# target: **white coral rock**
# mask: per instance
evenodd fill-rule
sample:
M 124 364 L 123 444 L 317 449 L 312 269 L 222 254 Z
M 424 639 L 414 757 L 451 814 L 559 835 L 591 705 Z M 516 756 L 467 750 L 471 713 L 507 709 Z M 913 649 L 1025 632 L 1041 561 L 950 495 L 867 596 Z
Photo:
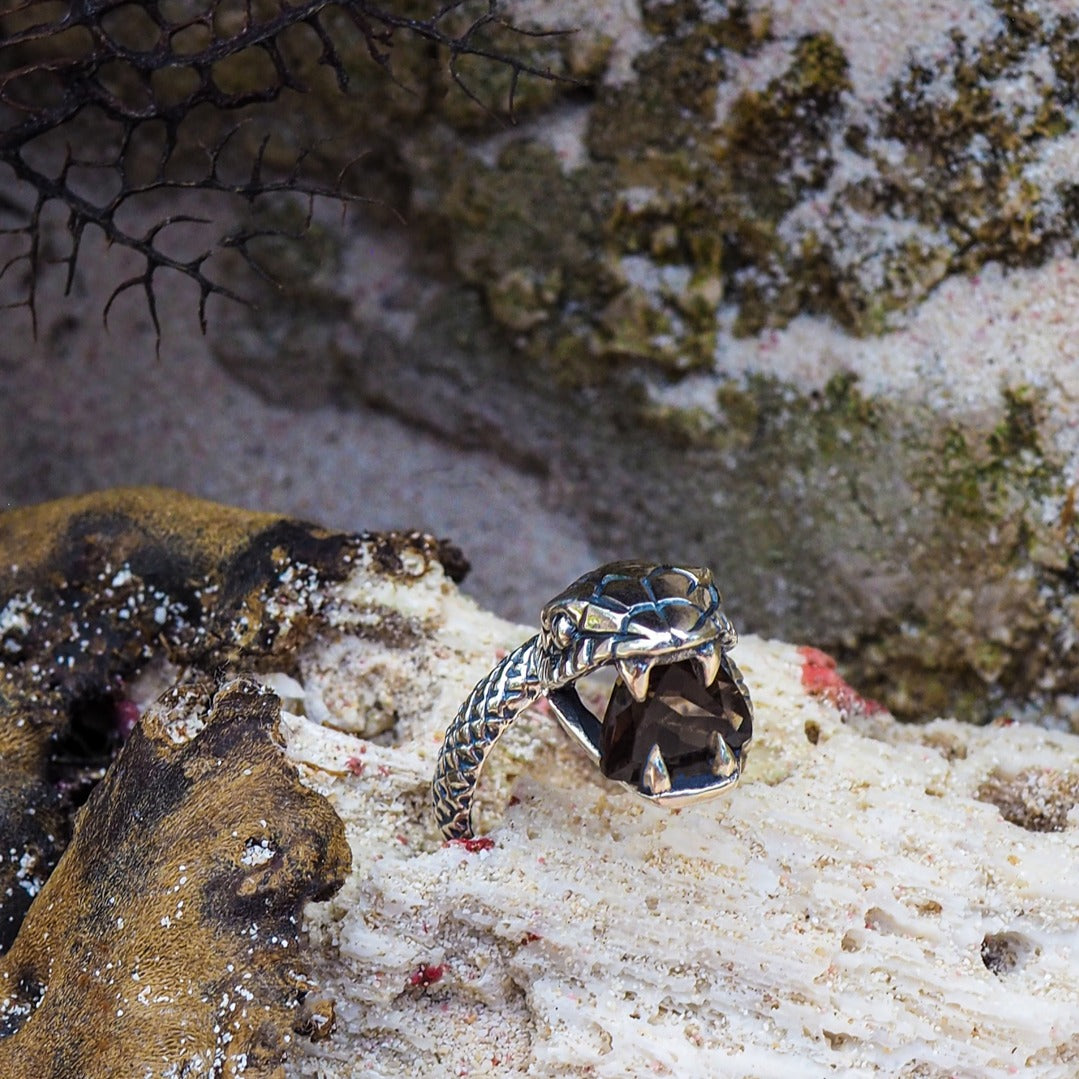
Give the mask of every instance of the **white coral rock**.
M 803 655 L 787 644 L 747 637 L 735 653 L 756 701 L 757 731 L 746 778 L 730 797 L 675 814 L 656 809 L 603 782 L 540 709 L 525 715 L 494 750 L 483 778 L 481 812 L 490 844 L 443 844 L 431 817 L 428 786 L 442 731 L 473 683 L 530 632 L 478 611 L 433 567 L 389 594 L 361 571 L 335 598 L 337 633 L 302 657 L 302 680 L 324 725 L 300 716 L 287 718 L 289 753 L 344 818 L 353 852 L 354 872 L 338 896 L 309 910 L 308 924 L 323 986 L 337 999 L 337 1026 L 329 1040 L 294 1048 L 292 1076 L 683 1076 L 1074 1076 L 1079 1074 L 1079 809 L 1079 736 L 1019 725 L 979 729 L 945 720 L 915 729 L 883 717 L 851 718 L 802 688 Z M 356 734 L 366 710 L 378 712 L 370 742 Z

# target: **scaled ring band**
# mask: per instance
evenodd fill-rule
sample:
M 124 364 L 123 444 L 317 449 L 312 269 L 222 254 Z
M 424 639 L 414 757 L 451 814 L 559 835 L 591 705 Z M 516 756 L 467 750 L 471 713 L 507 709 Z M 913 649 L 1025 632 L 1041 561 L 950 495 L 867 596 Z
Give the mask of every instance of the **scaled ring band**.
M 540 632 L 506 656 L 473 689 L 448 727 L 437 760 L 431 793 L 440 830 L 449 839 L 472 836 L 471 808 L 482 766 L 498 738 L 525 708 L 545 695 L 560 724 L 607 777 L 653 803 L 678 808 L 730 790 L 740 779 L 752 733 L 753 709 L 742 675 L 728 653 L 738 636 L 721 608 L 721 598 L 708 569 L 617 561 L 582 576 L 542 609 Z M 598 718 L 584 705 L 573 683 L 602 667 L 613 667 L 618 674 L 605 714 Z

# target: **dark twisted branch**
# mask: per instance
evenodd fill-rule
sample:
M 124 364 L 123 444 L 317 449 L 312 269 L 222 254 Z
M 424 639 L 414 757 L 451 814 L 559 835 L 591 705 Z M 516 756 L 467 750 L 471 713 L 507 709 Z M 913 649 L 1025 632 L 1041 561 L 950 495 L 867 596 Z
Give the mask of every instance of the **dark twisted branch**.
M 312 31 L 320 49 L 317 64 L 332 70 L 338 91 L 349 91 L 349 73 L 342 45 L 328 19 L 332 12 L 342 13 L 359 34 L 369 58 L 388 71 L 397 34 L 425 40 L 443 53 L 451 81 L 473 100 L 490 110 L 461 75 L 460 60 L 467 56 L 507 66 L 511 73 L 508 108 L 512 120 L 515 94 L 522 75 L 569 81 L 565 76 L 494 45 L 492 28 L 528 38 L 566 33 L 513 26 L 499 11 L 498 0 L 451 0 L 423 16 L 380 7 L 364 0 L 89 0 L 61 5 L 48 0 L 18 0 L 0 5 L 0 159 L 29 197 L 0 192 L 0 213 L 12 222 L 0 232 L 20 245 L 0 267 L 0 308 L 27 307 L 37 331 L 37 284 L 46 264 L 64 265 L 67 291 L 74 281 L 84 235 L 89 225 L 99 228 L 109 244 L 137 253 L 143 270 L 118 284 L 106 302 L 105 318 L 117 298 L 131 288 L 142 288 L 159 341 L 161 333 L 153 287 L 158 270 L 171 270 L 193 281 L 199 290 L 198 316 L 205 332 L 207 299 L 214 294 L 241 301 L 239 293 L 212 275 L 206 264 L 217 249 L 232 248 L 257 271 L 251 241 L 270 232 L 249 227 L 226 237 L 190 258 L 168 253 L 159 240 L 174 225 L 207 221 L 196 215 L 174 212 L 141 231 L 123 227 L 117 217 L 129 201 L 154 194 L 199 191 L 240 199 L 251 205 L 267 196 L 293 192 L 307 199 L 309 208 L 319 196 L 350 202 L 363 197 L 345 185 L 346 168 L 330 183 L 304 173 L 308 150 L 299 153 L 292 168 L 272 176 L 265 156 L 269 137 L 264 137 L 233 179 L 223 167 L 223 155 L 255 106 L 272 109 L 286 91 L 307 92 L 282 41 L 287 32 L 300 25 Z M 200 175 L 183 180 L 175 169 L 182 129 L 197 109 L 238 117 L 238 122 L 213 132 Z M 214 69 L 244 54 L 269 60 L 268 77 L 251 86 L 222 87 Z M 94 159 L 64 143 L 80 139 L 74 123 L 84 112 L 112 131 L 113 139 Z M 44 212 L 51 203 L 66 209 L 69 246 L 60 256 L 47 256 L 42 243 Z M 163 132 L 162 146 L 149 178 L 135 180 L 129 167 L 133 149 L 150 126 Z M 109 197 L 95 198 L 72 182 L 78 169 L 119 178 L 119 188 Z M 177 93 L 178 80 L 186 74 L 191 85 Z M 174 97 L 167 100 L 161 79 L 168 80 Z M 48 149 L 61 163 L 48 167 Z

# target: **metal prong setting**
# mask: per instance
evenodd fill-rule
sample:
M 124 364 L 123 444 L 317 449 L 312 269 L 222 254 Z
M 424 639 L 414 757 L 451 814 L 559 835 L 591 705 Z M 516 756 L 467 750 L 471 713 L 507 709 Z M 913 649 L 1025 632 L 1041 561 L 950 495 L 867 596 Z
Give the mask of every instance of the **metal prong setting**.
M 654 744 L 649 752 L 641 777 L 641 789 L 645 792 L 652 795 L 662 794 L 671 790 L 672 785 L 669 771 L 660 750 L 658 744 Z
M 693 658 L 696 667 L 705 686 L 711 686 L 719 674 L 721 662 L 721 653 L 714 642 L 710 642 L 699 648 Z
M 651 660 L 639 660 L 627 659 L 617 661 L 616 665 L 619 675 L 635 700 L 639 703 L 645 700 L 648 693 L 650 672 L 652 664 Z
M 719 777 L 730 777 L 738 771 L 738 764 L 727 743 L 719 732 L 715 730 L 710 737 L 710 748 L 713 754 L 712 765 L 711 764 L 713 774 Z
M 667 657 L 661 655 L 643 659 L 620 659 L 615 662 L 616 670 L 635 701 L 639 703 L 644 701 L 648 695 L 651 671 L 653 667 L 664 662 Z M 715 681 L 720 671 L 722 652 L 716 646 L 715 642 L 709 642 L 695 650 L 691 658 L 704 687 L 711 686 Z
M 557 720 L 607 776 L 647 800 L 670 807 L 686 806 L 730 789 L 739 780 L 752 732 L 752 703 L 737 667 L 726 654 L 738 637 L 721 608 L 721 597 L 708 570 L 625 561 L 608 564 L 580 577 L 543 609 L 540 633 L 506 655 L 473 689 L 446 730 L 432 782 L 432 797 L 439 826 L 448 840 L 472 835 L 471 807 L 483 762 L 502 733 L 531 702 L 546 697 Z M 607 743 L 605 721 L 584 706 L 574 682 L 609 664 L 614 666 L 624 693 L 613 726 L 632 734 L 632 746 L 622 737 L 617 753 Z M 663 697 L 650 712 L 651 670 L 658 665 L 665 666 Z M 662 731 L 671 759 L 669 764 L 656 740 L 642 763 L 639 753 Z M 672 669 L 690 661 L 693 681 L 702 682 L 705 692 L 686 686 L 686 669 Z M 638 744 L 643 723 L 659 725 Z M 703 740 L 707 764 L 699 765 Z M 693 757 L 692 765 L 683 760 L 684 751 Z M 679 701 L 692 705 L 684 713 Z M 721 730 L 708 732 L 713 721 Z

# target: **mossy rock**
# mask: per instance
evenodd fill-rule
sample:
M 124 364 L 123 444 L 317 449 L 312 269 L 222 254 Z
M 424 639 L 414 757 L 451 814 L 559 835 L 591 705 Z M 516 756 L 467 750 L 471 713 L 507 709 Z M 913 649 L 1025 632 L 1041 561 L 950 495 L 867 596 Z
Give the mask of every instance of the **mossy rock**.
M 628 80 L 537 102 L 535 117 L 556 108 L 560 134 L 579 124 L 577 153 L 562 157 L 542 120 L 488 142 L 481 121 L 448 116 L 437 101 L 407 119 L 408 130 L 383 129 L 407 180 L 408 227 L 446 287 L 409 340 L 394 342 L 378 391 L 403 411 L 424 415 L 423 384 L 439 406 L 424 422 L 506 447 L 583 493 L 572 511 L 604 554 L 697 559 L 716 565 L 740 626 L 832 649 L 865 691 L 912 718 L 948 711 L 980 719 L 1020 701 L 1079 692 L 1069 647 L 1076 625 L 1075 501 L 1048 430 L 1047 404 L 1031 386 L 1005 386 L 995 416 L 938 413 L 920 398 L 867 397 L 853 373 L 839 375 L 817 393 L 761 375 L 723 382 L 712 374 L 731 337 L 764 334 L 807 315 L 828 319 L 855 337 L 884 334 L 951 275 L 976 272 L 989 261 L 1027 268 L 1075 247 L 1079 182 L 1031 169 L 1070 133 L 1079 90 L 1079 18 L 1001 0 L 999 25 L 978 41 L 955 34 L 909 60 L 874 101 L 859 101 L 850 57 L 823 27 L 791 41 L 777 39 L 766 11 L 742 5 L 673 0 L 641 5 L 647 41 Z M 370 381 L 367 359 L 339 356 L 343 380 Z M 739 74 L 766 50 L 769 77 L 743 84 Z M 1023 85 L 1021 108 L 998 89 Z

